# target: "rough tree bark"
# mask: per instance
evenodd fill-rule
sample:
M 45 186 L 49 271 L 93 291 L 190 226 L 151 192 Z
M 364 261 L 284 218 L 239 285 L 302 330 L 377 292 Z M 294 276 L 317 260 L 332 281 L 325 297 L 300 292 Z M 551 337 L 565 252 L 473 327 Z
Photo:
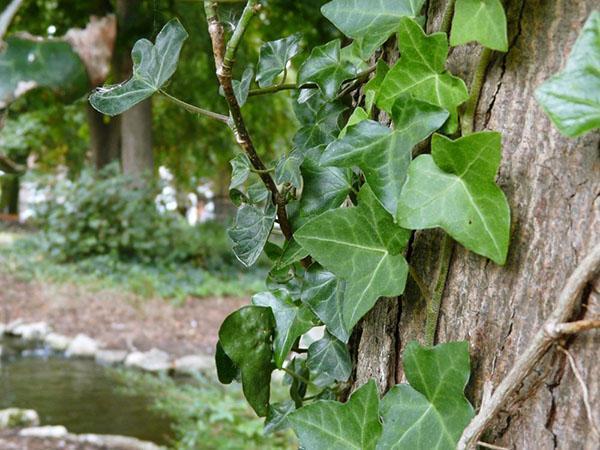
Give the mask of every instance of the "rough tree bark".
M 509 21 L 509 51 L 505 54 L 496 53 L 488 69 L 476 117 L 475 130 L 497 130 L 503 132 L 503 160 L 497 180 L 509 199 L 512 215 L 512 231 L 508 262 L 501 267 L 456 245 L 443 298 L 437 341 L 469 340 L 473 371 L 467 394 L 476 407 L 480 405 L 483 383 L 488 380 L 497 385 L 550 313 L 567 278 L 586 254 L 600 239 L 600 133 L 596 132 L 578 139 L 568 139 L 560 136 L 534 99 L 533 92 L 543 81 L 563 67 L 570 50 L 586 19 L 597 4 L 596 0 L 511 0 L 505 3 Z M 585 411 L 580 387 L 563 353 L 553 351 L 546 356 L 484 438 L 487 442 L 513 449 L 598 449 Z M 382 299 L 365 319 L 357 336 L 358 358 L 355 387 L 373 376 L 383 391 L 403 380 L 401 353 L 411 339 L 422 339 L 425 320 L 425 304 L 410 279 L 406 293 L 400 300 Z M 600 359 L 598 355 L 600 330 L 583 332 L 564 343 L 573 354 L 589 390 L 591 406 L 597 415 L 600 410 Z M 407 257 L 425 280 L 435 283 L 437 260 L 442 234 L 436 230 L 416 233 Z M 477 46 L 455 49 L 448 64 L 451 71 L 470 80 L 480 52 Z M 600 280 L 584 291 L 581 310 L 575 318 L 596 317 L 600 314 Z M 428 31 L 437 31 L 445 2 L 428 2 Z
M 97 170 L 101 169 L 105 166 L 119 157 L 120 143 L 120 117 L 111 118 L 109 121 L 105 121 L 105 116 L 94 109 L 88 104 L 86 109 L 88 125 L 90 130 L 90 146 L 92 162 Z

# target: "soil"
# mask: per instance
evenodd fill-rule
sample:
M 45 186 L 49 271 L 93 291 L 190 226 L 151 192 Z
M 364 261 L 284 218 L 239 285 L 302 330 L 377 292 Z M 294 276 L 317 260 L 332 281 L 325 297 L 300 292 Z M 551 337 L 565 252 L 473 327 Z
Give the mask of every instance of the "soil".
M 92 292 L 80 286 L 66 284 L 60 285 L 20 281 L 6 274 L 0 274 L 0 322 L 8 323 L 19 318 L 26 322 L 45 321 L 55 332 L 73 337 L 79 333 L 84 333 L 100 342 L 105 348 L 147 351 L 154 347 L 176 356 L 191 354 L 214 354 L 219 326 L 229 313 L 248 303 L 248 299 L 230 298 L 189 299 L 185 303 L 178 305 L 159 299 L 141 299 L 132 294 L 112 291 Z

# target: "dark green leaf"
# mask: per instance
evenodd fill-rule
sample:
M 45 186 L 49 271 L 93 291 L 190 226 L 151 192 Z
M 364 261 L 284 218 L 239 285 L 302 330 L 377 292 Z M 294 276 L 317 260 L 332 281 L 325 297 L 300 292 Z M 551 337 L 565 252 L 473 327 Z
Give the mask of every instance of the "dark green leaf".
M 243 201 L 247 200 L 246 196 L 241 188 L 247 180 L 251 172 L 251 164 L 246 154 L 245 153 L 241 153 L 231 160 L 229 161 L 232 168 L 232 172 L 229 190 L 230 197 L 233 203 L 238 207 Z
M 397 218 L 400 225 L 412 229 L 420 229 L 441 227 L 455 239 L 469 249 L 491 259 L 499 264 L 505 264 L 508 248 L 510 225 L 510 211 L 506 198 L 494 180 L 501 158 L 501 134 L 496 132 L 478 132 L 453 141 L 441 135 L 433 135 L 431 155 L 421 155 L 412 162 L 409 169 L 407 182 L 404 186 L 399 200 Z
M 306 359 L 302 357 L 294 357 L 288 366 L 287 369 L 298 376 L 293 377 L 287 374 L 288 380 L 290 384 L 290 396 L 294 401 L 296 408 L 300 408 L 302 406 L 304 397 L 305 397 L 308 386 L 303 380 L 308 380 L 310 374 L 306 364 Z
M 298 131 L 294 138 L 294 143 L 296 147 L 302 150 L 306 150 L 321 145 L 325 145 L 334 140 L 338 135 L 340 131 L 340 118 L 342 113 L 346 110 L 345 106 L 337 102 L 331 103 L 319 103 L 319 96 L 313 96 L 309 102 L 305 103 L 311 109 L 306 109 L 299 113 L 296 107 L 296 114 L 301 120 L 302 126 Z
M 216 347 L 215 360 L 217 372 L 218 380 L 223 384 L 229 384 L 233 381 L 238 378 L 240 372 L 238 367 L 234 363 L 227 355 L 224 351 L 220 341 L 218 341 Z
M 160 89 L 175 72 L 183 42 L 187 39 L 188 35 L 178 19 L 173 19 L 166 24 L 157 36 L 155 45 L 145 39 L 138 40 L 135 44 L 132 51 L 133 71 L 132 77 L 124 83 L 98 89 L 90 97 L 90 103 L 94 108 L 103 113 L 111 116 L 118 115 L 151 96 Z
M 384 210 L 368 186 L 364 184 L 358 196 L 358 206 L 354 208 L 341 208 L 326 212 L 305 224 L 294 235 L 296 240 L 323 266 L 341 278 L 347 281 L 343 313 L 345 324 L 350 330 L 365 313 L 369 311 L 380 296 L 398 296 L 404 291 L 408 269 L 407 263 L 401 253 L 407 244 L 410 233 L 394 224 L 392 217 Z
M 253 265 L 259 257 L 268 238 L 274 223 L 276 212 L 275 208 L 272 204 L 268 204 L 264 210 L 255 206 L 245 204 L 238 209 L 234 226 L 228 230 L 228 235 L 233 244 L 233 250 L 237 258 L 247 267 Z
M 272 309 L 276 324 L 276 328 L 274 342 L 274 359 L 277 367 L 281 368 L 285 359 L 296 341 L 300 336 L 312 328 L 315 324 L 315 317 L 308 307 L 304 305 L 296 305 L 285 290 L 278 290 L 273 292 L 265 292 L 257 294 L 252 297 L 252 304 L 260 306 L 269 307 Z
M 507 27 L 506 15 L 504 9 L 500 0 L 457 0 L 455 6 L 455 11 L 453 16 L 450 43 L 453 47 L 475 41 L 486 47 L 491 49 L 505 52 L 508 50 Z
M 2 110 L 19 97 L 32 89 L 41 88 L 49 89 L 66 98 L 75 98 L 83 95 L 89 88 L 89 82 L 85 67 L 78 55 L 67 42 L 56 40 L 39 40 L 34 37 L 8 37 L 4 44 L 6 48 L 0 53 L 0 106 Z
M 314 48 L 310 55 L 300 68 L 298 76 L 298 80 L 299 84 L 316 83 L 327 99 L 333 99 L 336 95 L 343 81 L 353 78 L 356 74 L 356 70 L 350 62 L 342 60 L 341 55 L 341 44 L 339 38 L 324 45 Z
M 369 115 L 362 107 L 358 107 L 354 109 L 345 126 L 341 131 L 337 139 L 342 139 L 346 135 L 349 128 L 365 120 L 369 119 Z
M 306 450 L 321 450 L 326 449 L 347 450 L 351 449 L 362 450 L 374 450 L 382 430 L 379 418 L 379 398 L 375 382 L 371 380 L 353 393 L 348 402 L 344 404 L 329 400 L 321 400 L 301 408 L 290 414 L 288 419 L 299 438 L 302 448 Z
M 462 432 L 473 416 L 473 409 L 464 395 L 464 389 L 469 379 L 470 369 L 468 346 L 467 342 L 453 342 L 439 345 L 435 347 L 423 347 L 412 341 L 406 348 L 403 359 L 404 371 L 410 386 L 406 384 L 397 385 L 390 390 L 382 400 L 380 411 L 383 419 L 383 431 L 377 450 L 454 450 Z
M 358 41 L 362 50 L 362 58 L 367 59 L 378 48 L 397 30 L 400 18 L 405 17 L 417 17 L 420 13 L 425 0 L 334 0 L 321 7 L 322 14 L 347 36 Z
M 277 184 L 281 184 L 288 183 L 297 189 L 302 188 L 302 177 L 300 167 L 304 159 L 302 152 L 298 150 L 294 150 L 290 154 L 282 156 L 277 165 L 275 171 L 275 180 Z
M 273 433 L 287 429 L 290 425 L 287 419 L 290 413 L 292 413 L 296 409 L 294 401 L 286 401 L 269 405 L 269 410 L 266 419 L 265 418 L 264 434 L 268 434 Z
M 261 46 L 258 67 L 258 71 L 256 79 L 260 87 L 264 87 L 272 85 L 275 80 L 280 74 L 286 70 L 287 63 L 300 52 L 300 47 L 301 35 L 297 33 L 282 39 L 265 43 Z
M 273 354 L 271 342 L 274 330 L 274 323 L 271 309 L 258 306 L 246 306 L 228 316 L 220 327 L 219 337 L 223 350 L 236 366 L 240 368 L 244 395 L 252 407 L 259 416 L 267 416 L 270 393 L 270 383 L 271 373 L 274 368 L 272 361 Z
M 301 297 L 302 302 L 308 305 L 325 325 L 330 333 L 342 341 L 346 343 L 350 336 L 350 331 L 345 325 L 343 318 L 343 311 L 345 287 L 345 281 L 338 279 L 334 274 L 314 265 L 305 274 Z
M 283 252 L 277 262 L 276 267 L 283 268 L 289 266 L 303 259 L 308 256 L 308 252 L 301 247 L 294 239 L 292 239 L 284 244 Z
M 321 164 L 325 166 L 359 167 L 364 174 L 367 182 L 381 203 L 390 214 L 395 215 L 398 201 L 412 156 L 412 148 L 442 126 L 448 117 L 448 113 L 443 109 L 428 103 L 417 100 L 407 95 L 397 98 L 391 111 L 394 124 L 393 130 L 375 121 L 366 120 L 350 128 L 345 137 L 331 143 L 321 157 Z
M 580 35 L 572 49 L 564 70 L 548 80 L 537 89 L 536 98 L 559 131 L 565 136 L 576 137 L 595 129 L 600 128 L 600 11 L 594 11 L 587 20 Z
M 236 99 L 240 107 L 244 106 L 247 101 L 250 88 L 254 75 L 254 71 L 252 67 L 247 67 L 243 73 L 241 81 L 235 80 L 232 83 L 233 88 Z
M 352 370 L 352 362 L 350 354 L 345 344 L 327 332 L 326 331 L 324 337 L 309 346 L 307 358 L 307 366 L 311 373 L 311 379 L 314 384 L 319 387 L 326 387 L 336 382 L 346 382 L 350 377 Z
M 403 94 L 409 94 L 418 99 L 442 107 L 450 113 L 450 120 L 447 126 L 448 132 L 454 132 L 457 127 L 457 107 L 468 98 L 468 93 L 465 83 L 459 78 L 452 75 L 445 70 L 445 66 L 448 50 L 447 39 L 445 33 L 435 33 L 427 36 L 418 24 L 413 19 L 403 18 L 400 22 L 398 37 L 401 57 L 394 67 L 389 71 L 381 85 L 376 102 L 379 107 L 387 112 L 391 112 L 396 99 Z

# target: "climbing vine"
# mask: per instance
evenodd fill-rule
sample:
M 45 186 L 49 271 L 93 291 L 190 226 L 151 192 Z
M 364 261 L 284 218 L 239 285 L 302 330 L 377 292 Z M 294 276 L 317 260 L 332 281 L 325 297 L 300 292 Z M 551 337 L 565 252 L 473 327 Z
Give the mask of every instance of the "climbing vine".
M 257 66 L 235 70 L 236 53 L 249 23 L 262 7 L 258 0 L 248 0 L 234 32 L 226 33 L 219 17 L 219 2 L 204 1 L 219 87 L 229 106 L 227 114 L 209 111 L 170 96 L 164 85 L 175 72 L 179 53 L 188 34 L 176 19 L 167 23 L 153 44 L 143 38 L 133 48 L 133 78 L 120 85 L 104 87 L 91 94 L 90 103 L 101 112 L 115 116 L 157 92 L 189 111 L 229 125 L 242 152 L 231 161 L 230 197 L 238 207 L 235 225 L 228 231 L 235 254 L 247 267 L 253 265 L 264 251 L 274 263 L 266 281 L 268 290 L 254 296 L 250 304 L 231 314 L 222 324 L 215 356 L 220 382 L 241 381 L 247 400 L 259 416 L 266 416 L 265 429 L 270 432 L 292 426 L 305 449 L 336 448 L 379 449 L 453 449 L 475 413 L 463 393 L 471 371 L 467 342 L 451 342 L 433 346 L 441 298 L 454 241 L 502 266 L 507 260 L 511 215 L 505 195 L 494 182 L 502 154 L 501 134 L 493 131 L 473 132 L 473 116 L 492 51 L 508 51 L 506 16 L 500 0 L 450 0 L 439 32 L 428 34 L 424 31 L 423 0 L 330 0 L 321 11 L 352 42 L 344 47 L 339 38 L 305 52 L 305 59 L 296 71 L 295 61 L 302 53 L 302 37 L 296 34 L 262 45 Z M 381 297 L 400 297 L 411 272 L 427 301 L 426 345 L 410 342 L 402 358 L 407 383 L 394 386 L 381 400 L 373 380 L 356 390 L 344 405 L 336 400 L 352 375 L 352 360 L 347 345 L 354 327 Z M 299 130 L 282 158 L 265 164 L 258 154 L 243 118 L 243 108 L 253 97 L 293 90 Z M 405 254 L 413 231 L 440 227 L 445 233 L 436 290 L 431 294 L 410 268 Z M 598 126 L 597 117 L 566 117 L 555 92 L 580 69 L 573 60 L 564 72 L 543 86 L 537 95 L 553 119 L 574 135 Z M 445 69 L 449 47 L 475 42 L 485 47 L 469 90 L 465 82 Z M 270 403 L 270 376 L 276 368 L 285 371 L 291 399 L 278 403 Z M 382 45 L 395 36 L 400 58 L 391 68 L 383 57 Z M 311 343 L 305 336 L 312 328 L 325 326 L 323 338 Z M 581 38 L 576 52 L 587 51 L 599 41 Z M 582 81 L 598 82 L 598 72 L 588 71 Z M 597 32 L 598 14 L 585 26 Z M 385 111 L 389 124 L 376 120 Z

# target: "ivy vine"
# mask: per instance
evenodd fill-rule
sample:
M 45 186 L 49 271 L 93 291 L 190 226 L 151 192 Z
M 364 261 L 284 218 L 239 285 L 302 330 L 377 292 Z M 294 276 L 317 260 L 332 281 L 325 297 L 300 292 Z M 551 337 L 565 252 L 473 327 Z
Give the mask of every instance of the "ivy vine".
M 208 111 L 171 96 L 163 88 L 176 69 L 179 52 L 188 34 L 177 19 L 168 22 L 153 43 L 140 39 L 132 50 L 133 76 L 125 83 L 96 90 L 89 99 L 94 108 L 109 115 L 119 114 L 157 92 L 190 112 L 205 115 L 230 126 L 243 152 L 233 159 L 230 196 L 238 208 L 235 224 L 229 231 L 233 250 L 241 262 L 250 267 L 264 250 L 274 263 L 267 279 L 268 291 L 253 296 L 251 304 L 231 314 L 221 326 L 216 354 L 219 379 L 224 383 L 241 381 L 246 399 L 259 416 L 266 416 L 265 430 L 271 432 L 292 426 L 305 449 L 454 449 L 474 410 L 463 394 L 471 370 L 467 342 L 449 342 L 432 347 L 446 274 L 454 240 L 468 249 L 501 265 L 506 262 L 509 244 L 510 212 L 506 197 L 495 181 L 502 154 L 500 133 L 489 131 L 472 132 L 473 116 L 491 51 L 508 51 L 506 16 L 500 0 L 450 0 L 440 31 L 428 35 L 424 30 L 423 0 L 333 0 L 322 7 L 322 14 L 353 42 L 343 48 L 339 38 L 312 49 L 296 71 L 294 62 L 302 54 L 302 38 L 296 34 L 263 44 L 256 67 L 243 69 L 239 80 L 232 79 L 236 53 L 248 24 L 262 7 L 258 0 L 248 0 L 236 29 L 227 37 L 218 15 L 218 2 L 204 1 L 220 88 L 230 108 L 227 114 Z M 416 279 L 427 301 L 426 346 L 412 341 L 404 351 L 403 366 L 408 383 L 395 386 L 381 399 L 373 380 L 356 390 L 344 405 L 336 400 L 353 372 L 347 344 L 353 328 L 381 297 L 402 296 L 411 269 L 404 256 L 412 231 L 439 227 L 447 233 L 441 253 L 436 292 L 428 293 L 422 280 Z M 599 53 L 600 17 L 596 11 L 587 23 L 564 71 L 539 88 L 538 99 L 562 132 L 574 136 L 599 126 L 598 98 L 591 98 L 586 86 L 600 83 L 597 60 L 582 57 L 587 52 Z M 287 153 L 267 166 L 257 154 L 242 114 L 244 104 L 255 96 L 295 91 L 295 111 L 300 127 Z M 469 93 L 465 82 L 445 69 L 449 47 L 473 42 L 485 47 Z M 282 369 L 291 388 L 289 401 L 270 403 L 270 381 L 273 370 Z M 400 58 L 391 68 L 382 56 L 381 46 L 396 35 Z M 317 327 L 325 326 L 323 337 L 307 346 L 302 336 Z M 430 152 L 415 156 L 415 147 L 430 139 Z M 392 121 L 388 126 L 377 120 L 382 110 Z M 283 234 L 286 243 L 277 246 L 273 234 Z

